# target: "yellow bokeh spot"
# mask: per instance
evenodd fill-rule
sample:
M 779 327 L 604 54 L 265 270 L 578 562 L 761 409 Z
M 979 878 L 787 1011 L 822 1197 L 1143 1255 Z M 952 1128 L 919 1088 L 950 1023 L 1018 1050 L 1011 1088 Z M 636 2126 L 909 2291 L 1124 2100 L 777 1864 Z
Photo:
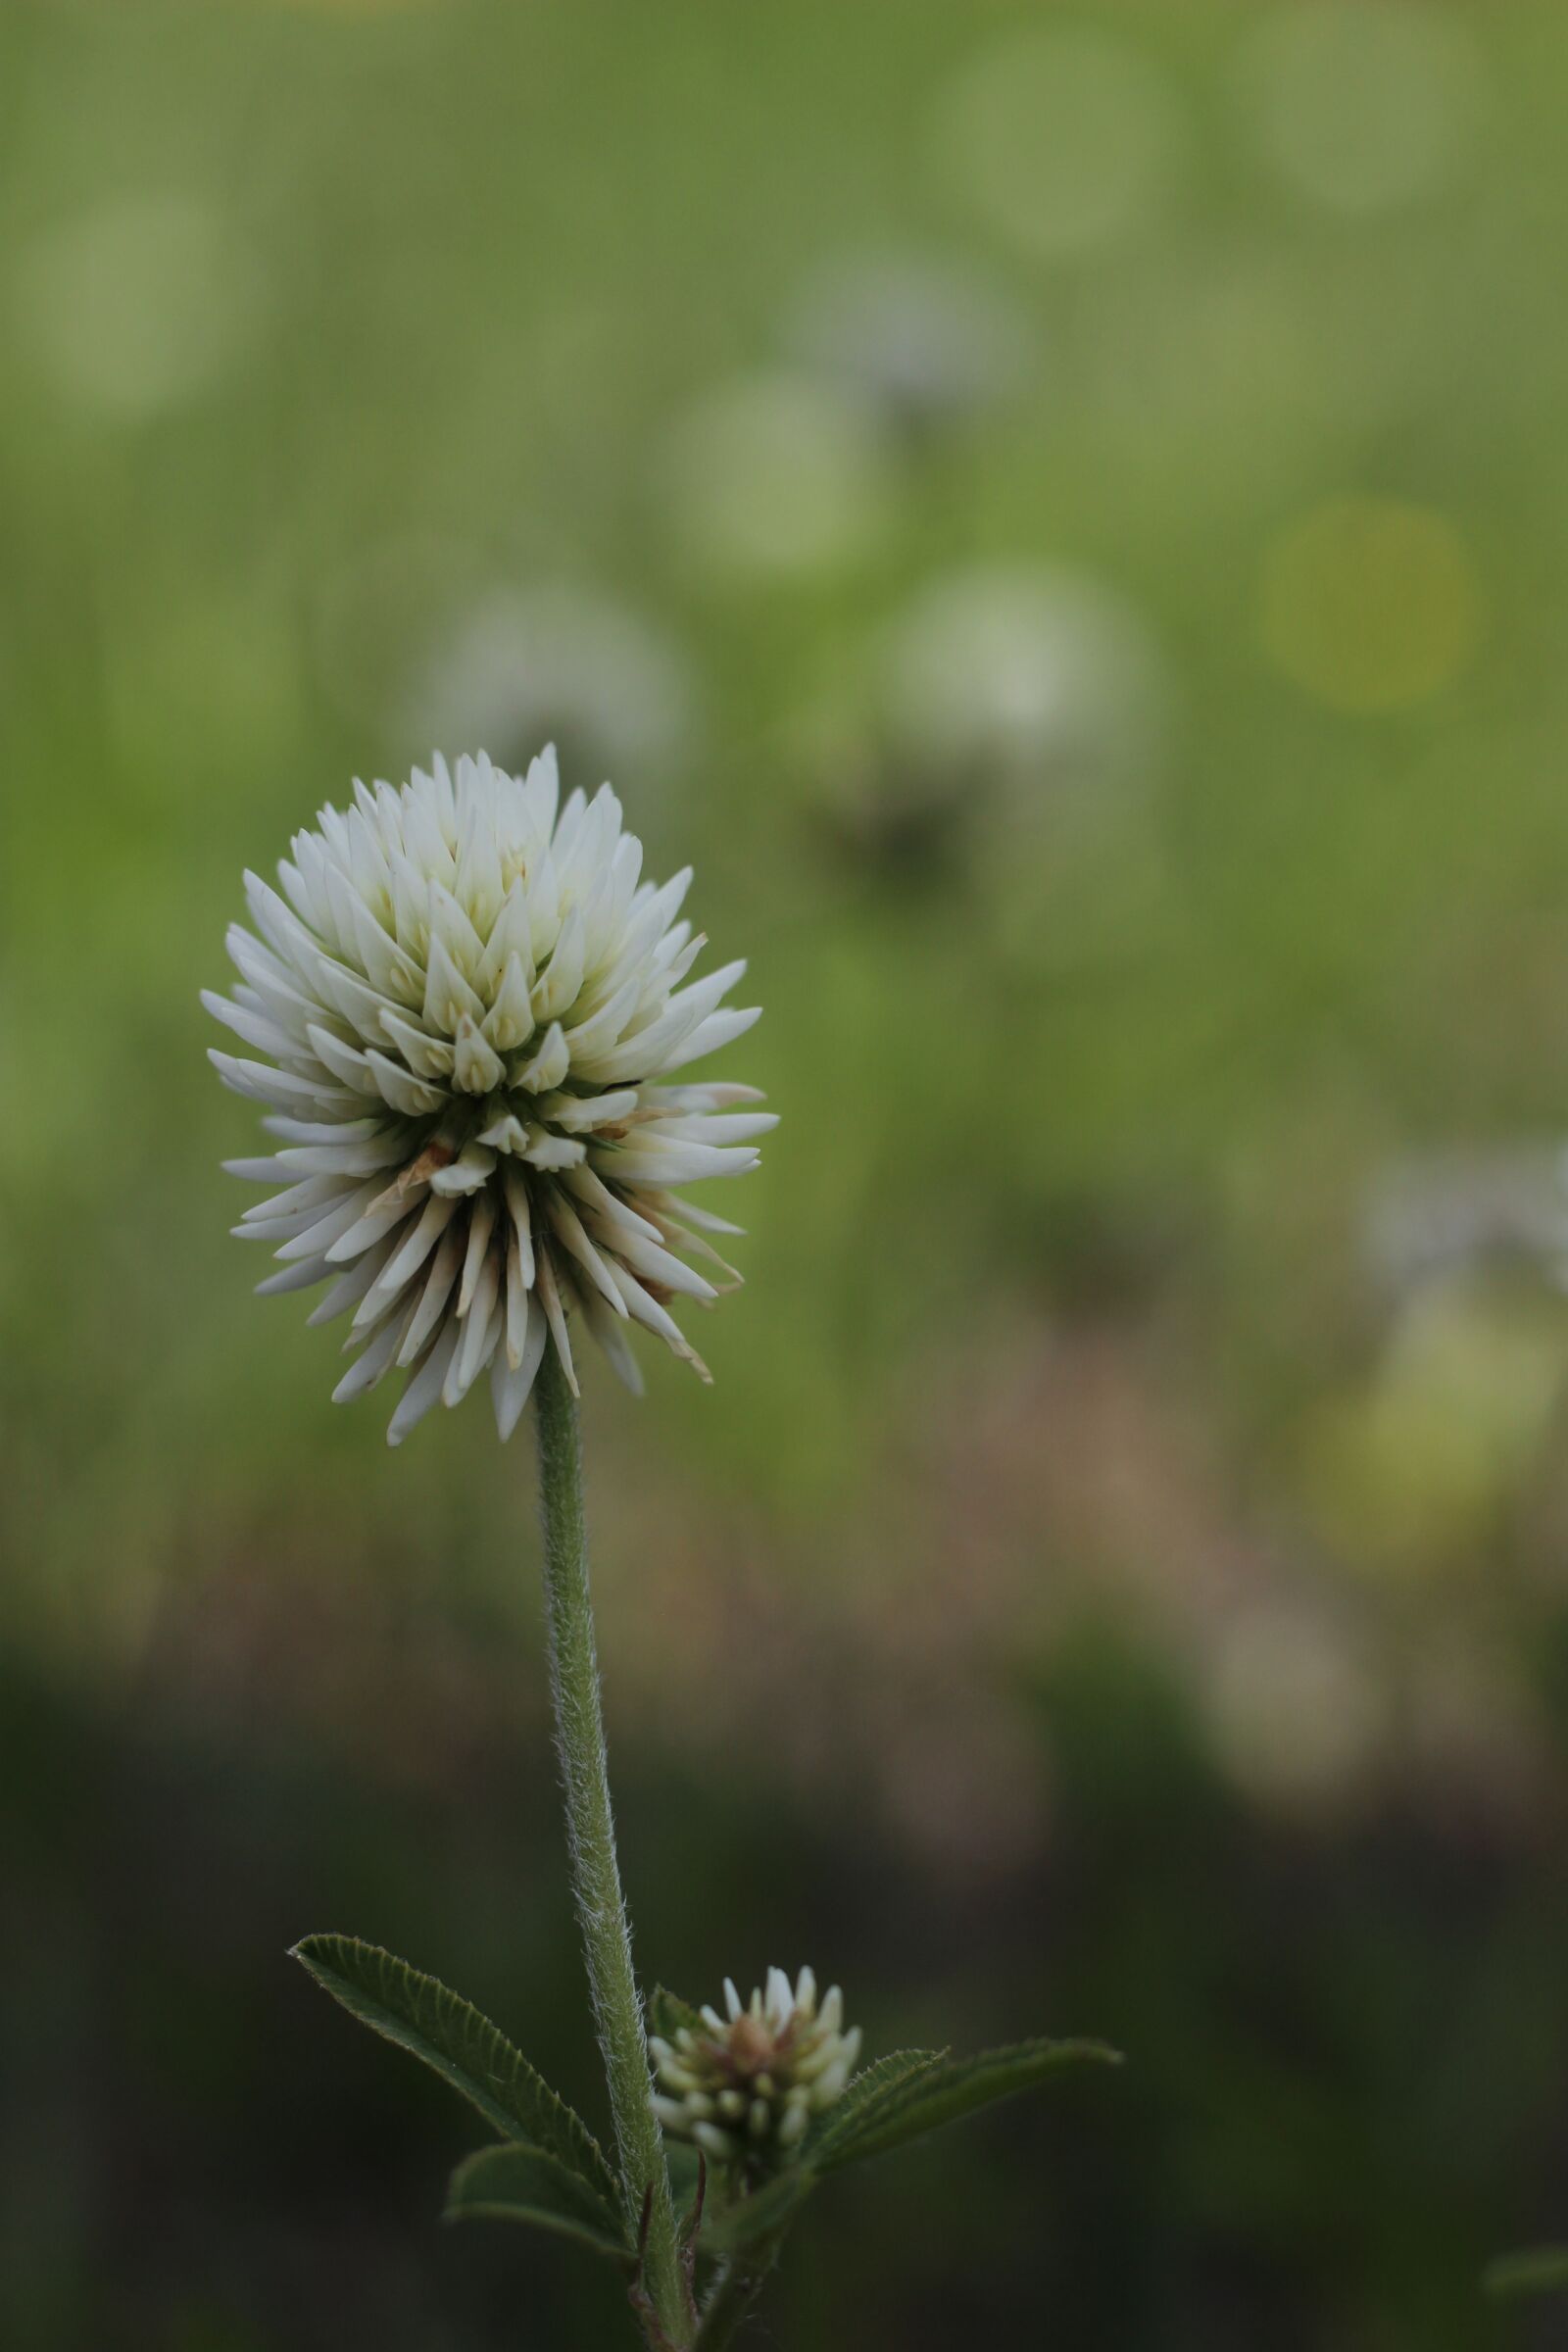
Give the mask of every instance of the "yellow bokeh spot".
M 1317 506 L 1281 532 L 1266 555 L 1261 591 L 1261 635 L 1269 658 L 1288 677 L 1336 709 L 1353 712 L 1389 710 L 1423 700 L 1450 682 L 1469 662 L 1481 629 L 1481 601 L 1473 568 L 1460 535 L 1442 514 L 1420 506 L 1382 499 L 1342 497 Z

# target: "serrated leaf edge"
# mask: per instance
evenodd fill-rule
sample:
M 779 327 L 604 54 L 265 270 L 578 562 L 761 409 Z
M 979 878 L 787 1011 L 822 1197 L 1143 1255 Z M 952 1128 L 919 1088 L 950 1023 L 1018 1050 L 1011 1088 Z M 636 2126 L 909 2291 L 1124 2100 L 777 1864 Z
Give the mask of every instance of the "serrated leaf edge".
M 614 2175 L 589 2127 L 483 2012 L 435 1978 L 383 1947 L 334 1931 L 302 1936 L 289 1955 L 356 2020 L 425 2065 L 464 2096 L 508 2139 L 538 2148 L 581 2179 L 585 2186 L 614 2209 L 618 2195 Z M 402 2018 L 384 1991 L 368 1992 L 321 1955 L 325 1947 L 400 1973 L 425 1996 L 472 2019 L 483 2034 L 493 2037 L 491 2048 L 539 2100 L 539 2114 L 531 2120 L 515 2113 L 498 2093 L 501 2079 L 487 2066 L 488 2082 L 441 2049 L 425 2024 Z M 431 2055 L 413 2044 L 412 2035 L 428 2044 Z M 391 2024 L 369 2011 L 381 2009 Z
M 833 2156 L 846 2140 L 851 2139 L 867 2117 L 877 2116 L 898 2091 L 917 2079 L 922 2079 L 949 2061 L 949 2050 L 912 2050 L 885 2053 L 852 2079 L 840 2100 L 821 2118 L 807 2146 L 808 2161 L 829 2170 Z
M 650 2030 L 668 2037 L 659 2012 L 666 2006 L 677 2014 L 669 2022 L 672 2029 L 684 2027 L 700 2032 L 703 2028 L 699 2010 L 661 1984 L 653 1988 L 646 2001 L 646 2012 Z
M 869 2101 L 844 2136 L 829 2149 L 814 2148 L 811 2159 L 823 2173 L 875 2157 L 980 2110 L 1042 2086 L 1049 2073 L 1080 2063 L 1121 2065 L 1123 2055 L 1106 2044 L 1087 2039 L 1040 2037 L 987 2049 L 956 2061 L 944 2053 L 939 2067 L 914 2071 L 890 2086 L 887 2098 Z M 945 2091 L 959 2092 L 987 2069 L 1027 2064 L 1032 2058 L 1042 2062 L 1040 2073 L 1019 2082 L 1005 2082 L 951 2115 L 933 2115 L 927 2120 L 910 2122 L 928 2100 L 940 2099 Z

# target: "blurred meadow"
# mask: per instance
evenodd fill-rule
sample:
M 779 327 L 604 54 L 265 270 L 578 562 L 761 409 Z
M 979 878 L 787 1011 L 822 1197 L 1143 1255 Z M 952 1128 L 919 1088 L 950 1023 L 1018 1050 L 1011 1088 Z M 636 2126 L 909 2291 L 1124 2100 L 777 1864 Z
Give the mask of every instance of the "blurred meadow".
M 841 1979 L 869 2046 L 1092 2031 L 1128 2050 L 1127 2072 L 1008 2111 L 812 2210 L 759 2339 L 823 2351 L 1049 2341 L 1104 2352 L 1449 2352 L 1562 2343 L 1562 2312 L 1490 2309 L 1478 2274 L 1505 2246 L 1568 2233 L 1568 13 L 1411 0 L 1014 4 L 13 0 L 0 17 L 0 2333 L 21 2352 L 453 2352 L 613 2340 L 615 2290 L 539 2238 L 439 2227 L 443 2168 L 471 2141 L 462 2113 L 337 2016 L 283 1955 L 306 1929 L 352 1928 L 471 1991 L 587 2105 L 593 2095 L 543 1702 L 532 1460 L 473 1406 L 388 1454 L 377 1402 L 329 1408 L 336 1348 L 228 1237 L 253 1121 L 204 1060 L 241 881 L 357 774 L 400 779 L 436 745 L 517 763 L 553 735 L 569 784 L 613 779 L 656 874 L 695 861 L 693 911 L 767 1009 L 739 1058 L 783 1116 L 736 1213 L 748 1289 L 702 1329 L 712 1390 L 659 1362 L 642 1406 L 593 1379 L 589 1461 L 612 1747 L 643 1971 L 700 1998 L 775 1961 Z

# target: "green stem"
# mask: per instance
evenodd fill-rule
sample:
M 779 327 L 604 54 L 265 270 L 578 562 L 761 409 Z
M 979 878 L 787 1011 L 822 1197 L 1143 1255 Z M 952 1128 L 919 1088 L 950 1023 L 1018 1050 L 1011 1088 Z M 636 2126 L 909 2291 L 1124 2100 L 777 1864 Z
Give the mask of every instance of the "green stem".
M 546 1347 L 535 1389 L 544 1539 L 550 1670 L 558 1751 L 564 1788 L 570 1872 L 600 2046 L 604 2058 L 628 2229 L 637 2234 L 650 2189 L 644 2283 L 664 2334 L 677 2347 L 688 2345 L 691 2332 L 666 2165 L 653 2108 L 643 2014 L 632 1965 L 630 1935 L 614 1840 L 592 1608 L 576 1405 L 553 1347 Z
M 755 2303 L 766 2274 L 767 2262 L 743 2264 L 739 2258 L 731 2258 L 720 2268 L 706 2302 L 696 2342 L 699 2352 L 725 2352 Z

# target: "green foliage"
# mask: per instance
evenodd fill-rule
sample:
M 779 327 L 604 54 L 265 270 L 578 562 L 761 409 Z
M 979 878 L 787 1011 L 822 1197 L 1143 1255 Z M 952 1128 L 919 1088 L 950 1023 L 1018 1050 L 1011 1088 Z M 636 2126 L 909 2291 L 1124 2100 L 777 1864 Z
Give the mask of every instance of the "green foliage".
M 671 2042 L 680 2030 L 702 2031 L 702 2019 L 696 2009 L 663 1986 L 658 1986 L 649 1997 L 647 2007 L 650 2032 Z
M 788 2167 L 751 2194 L 738 2199 L 704 2227 L 702 2242 L 704 2252 L 725 2257 L 756 2246 L 780 2231 L 815 2187 L 817 2176 L 810 2164 L 805 2162 Z
M 980 2109 L 1039 2086 L 1066 2069 L 1085 2064 L 1119 2065 L 1120 2053 L 1095 2041 L 1036 2038 L 955 2061 L 939 2053 L 901 2053 L 907 2063 L 901 2072 L 883 2072 L 879 2082 L 868 2086 L 838 2130 L 835 2111 L 811 2151 L 809 2161 L 823 2173 L 879 2155 Z M 858 2084 L 894 2063 L 886 2059 L 858 2078 L 844 2096 L 850 2102 Z
M 679 2139 L 667 2139 L 664 2146 L 665 2160 L 674 2201 L 678 2209 L 685 2211 L 694 2205 L 705 2162 L 695 2146 Z
M 810 2141 L 810 2161 L 819 2169 L 830 2169 L 834 2163 L 851 2160 L 839 2153 L 862 2129 L 873 2127 L 895 2095 L 915 2081 L 927 2079 L 944 2065 L 948 2053 L 922 2050 L 902 2050 L 887 2054 L 858 2073 L 823 2120 Z
M 1483 2285 L 1486 2293 L 1500 2300 L 1568 2292 L 1568 2245 L 1550 2245 L 1511 2253 L 1493 2262 L 1484 2275 Z
M 291 1953 L 352 2015 L 421 2061 L 466 2098 L 504 2134 L 554 2160 L 594 2198 L 614 2210 L 617 2193 L 613 2173 L 588 2127 L 487 2018 L 449 1988 L 380 1947 L 339 1935 L 314 1935 L 303 1939 Z
M 1036 2038 L 955 2061 L 945 2052 L 906 2050 L 891 2053 L 859 2072 L 806 2145 L 800 2158 L 753 2193 L 728 2205 L 704 2227 L 703 2251 L 727 2258 L 757 2248 L 781 2233 L 825 2175 L 874 2157 L 976 2111 L 1038 2086 L 1073 2066 L 1121 2064 L 1120 2053 L 1095 2041 Z
M 622 2264 L 633 2259 L 613 2205 L 596 2193 L 578 2173 L 538 2147 L 516 2140 L 477 2151 L 458 2166 L 451 2178 L 445 2219 L 452 2221 L 473 2218 L 494 2218 L 518 2222 L 566 2236 Z

